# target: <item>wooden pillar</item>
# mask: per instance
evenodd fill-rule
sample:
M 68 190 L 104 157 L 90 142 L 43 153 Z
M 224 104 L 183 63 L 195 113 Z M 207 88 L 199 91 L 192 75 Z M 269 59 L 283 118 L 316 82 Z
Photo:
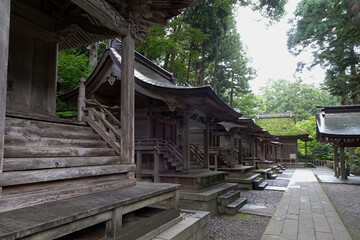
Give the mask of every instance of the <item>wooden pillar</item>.
M 345 169 L 345 157 L 344 146 L 341 146 L 340 149 L 340 170 L 341 180 L 346 180 L 347 178 L 346 172 Z
M 307 141 L 305 141 L 305 162 L 306 168 L 308 165 L 308 156 L 307 145 Z
M 142 176 L 141 176 L 142 160 L 142 156 L 141 151 L 137 151 L 136 156 L 136 177 L 137 181 L 140 181 Z
M 208 168 L 209 166 L 209 147 L 210 141 L 209 143 L 210 133 L 210 129 L 209 124 L 206 124 L 206 127 L 204 131 L 204 156 L 203 154 L 204 158 L 203 160 L 204 162 L 204 168 Z
M 106 237 L 111 239 L 115 239 L 119 237 L 121 233 L 122 227 L 122 219 L 123 211 L 121 206 L 120 208 L 113 209 L 112 218 L 106 222 Z
M 183 152 L 184 170 L 189 170 L 190 168 L 190 146 L 189 127 L 189 120 L 187 111 L 186 111 L 183 118 L 183 130 L 182 128 L 183 136 L 183 146 L 184 144 Z
M 157 148 L 154 152 L 154 165 L 153 172 L 154 182 L 158 182 L 160 181 L 159 178 L 159 171 L 160 163 L 158 150 Z
M 8 62 L 9 38 L 10 16 L 10 0 L 2 0 L 0 3 L 0 174 L 2 173 L 3 167 L 4 143 L 5 127 L 6 105 L 7 80 Z M 2 187 L 0 187 L 0 199 L 2 194 Z
M 239 164 L 243 164 L 242 153 L 242 141 L 240 137 L 238 140 L 238 156 Z
M 338 165 L 339 167 L 338 154 L 338 148 L 335 144 L 334 147 L 334 167 L 335 177 L 339 178 L 337 177 L 339 177 Z
M 214 156 L 214 168 L 216 172 L 218 169 L 218 156 L 216 153 Z
M 121 150 L 121 154 L 120 161 L 123 163 L 134 163 L 134 116 L 135 92 L 134 69 L 134 65 L 135 57 L 134 53 L 135 43 L 134 39 L 130 34 L 122 38 L 122 48 L 121 55 L 122 59 L 121 68 L 121 129 L 122 135 Z
M 230 164 L 231 168 L 234 168 L 235 166 L 235 139 L 234 134 L 232 131 L 230 134 L 230 143 L 231 155 Z
M 85 79 L 86 78 L 82 77 L 80 79 L 79 91 L 78 102 L 78 111 L 77 120 L 79 121 L 83 121 L 84 114 L 83 109 L 86 105 L 85 104 L 85 85 L 84 86 Z

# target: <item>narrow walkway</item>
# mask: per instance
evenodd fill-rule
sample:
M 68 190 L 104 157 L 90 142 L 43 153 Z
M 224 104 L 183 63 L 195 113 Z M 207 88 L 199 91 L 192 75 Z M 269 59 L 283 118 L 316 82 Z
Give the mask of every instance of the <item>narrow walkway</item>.
M 263 235 L 262 240 L 274 240 L 278 239 L 285 240 L 352 240 L 343 223 L 332 204 L 315 177 L 311 169 L 296 169 L 296 170 L 290 182 L 287 190 L 284 194 L 278 206 Z

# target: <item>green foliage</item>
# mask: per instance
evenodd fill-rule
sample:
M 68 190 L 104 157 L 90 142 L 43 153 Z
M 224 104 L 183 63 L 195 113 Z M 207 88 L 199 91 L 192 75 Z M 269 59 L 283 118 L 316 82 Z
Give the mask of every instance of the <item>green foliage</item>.
M 333 157 L 333 149 L 331 145 L 329 144 L 325 144 L 321 143 L 316 140 L 316 120 L 315 116 L 311 116 L 309 119 L 300 121 L 296 123 L 296 126 L 304 130 L 309 133 L 309 138 L 312 138 L 313 140 L 307 142 L 307 149 L 308 159 L 315 160 L 317 159 L 322 160 L 332 159 Z M 299 157 L 301 158 L 305 158 L 305 142 L 298 140 L 298 147 Z
M 173 73 L 179 84 L 188 84 L 194 86 L 210 85 L 219 96 L 225 101 L 229 103 L 237 92 L 248 92 L 249 88 L 248 80 L 254 77 L 255 71 L 248 66 L 249 59 L 247 57 L 239 35 L 236 30 L 236 23 L 233 11 L 238 1 L 232 0 L 226 1 L 206 0 L 201 0 L 200 4 L 189 9 L 168 23 L 165 30 L 158 27 L 151 27 L 149 34 L 143 45 L 136 48 L 145 56 L 159 64 L 162 64 L 165 69 Z
M 293 25 L 289 32 L 288 45 L 290 51 L 296 55 L 305 50 L 311 50 L 313 54 L 314 59 L 310 67 L 320 64 L 328 69 L 324 86 L 330 93 L 336 96 L 342 96 L 342 104 L 348 104 L 350 99 L 353 103 L 357 103 L 360 90 L 360 83 L 359 64 L 360 52 L 358 51 L 360 36 L 360 26 L 357 20 L 349 17 L 351 8 L 349 1 L 333 0 L 304 0 L 299 3 L 295 12 L 295 17 L 292 21 Z
M 294 121 L 294 119 L 288 118 L 270 118 L 268 119 L 256 119 L 256 124 L 266 130 L 271 134 L 277 136 L 294 136 L 307 134 L 307 132 L 297 127 Z
M 301 81 L 292 82 L 285 80 L 281 79 L 275 81 L 270 79 L 262 90 L 263 94 L 265 98 L 266 106 L 266 110 L 268 113 L 272 113 L 295 112 L 297 120 L 301 121 L 302 120 L 307 119 L 312 116 L 319 111 L 316 107 L 316 105 L 338 105 L 338 102 L 336 98 L 331 96 L 327 91 L 319 89 L 312 85 L 306 84 L 301 83 Z
M 89 58 L 87 54 L 80 48 L 76 49 L 71 49 L 60 51 L 58 55 L 58 89 L 57 87 L 58 94 L 62 94 L 67 92 L 71 90 L 79 85 L 79 78 L 83 77 L 87 78 L 90 73 L 88 64 Z
M 355 148 L 354 152 L 355 154 L 354 159 L 354 163 L 351 167 L 351 172 L 352 174 L 360 176 L 360 147 L 356 147 L 358 148 Z
M 234 109 L 240 110 L 240 111 L 243 115 L 244 118 L 255 118 L 255 114 L 260 114 L 265 112 L 266 110 L 265 100 L 263 96 L 259 95 L 256 95 L 252 93 L 239 93 L 235 96 L 233 105 Z

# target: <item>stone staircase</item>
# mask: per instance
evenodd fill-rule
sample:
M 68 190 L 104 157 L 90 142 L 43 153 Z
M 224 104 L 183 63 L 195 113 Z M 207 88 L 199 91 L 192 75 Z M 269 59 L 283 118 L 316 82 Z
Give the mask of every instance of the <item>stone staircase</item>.
M 235 215 L 241 207 L 245 205 L 247 203 L 247 199 L 245 198 L 240 197 L 240 191 L 238 190 L 232 190 L 218 197 L 218 213 L 224 214 Z
M 130 164 L 121 164 L 117 152 L 106 143 L 91 127 L 78 123 L 54 122 L 7 117 L 6 121 L 3 172 L 0 178 L 0 187 L 2 187 L 2 196 L 0 200 L 0 211 L 29 206 L 102 191 L 128 186 L 135 184 L 135 180 L 128 177 L 128 172 L 135 172 L 135 166 Z

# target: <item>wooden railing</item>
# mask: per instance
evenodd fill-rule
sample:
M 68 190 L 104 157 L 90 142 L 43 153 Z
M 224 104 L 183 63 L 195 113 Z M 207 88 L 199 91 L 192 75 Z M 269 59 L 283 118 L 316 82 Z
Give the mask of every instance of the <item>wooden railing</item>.
M 308 160 L 307 162 L 310 164 L 312 164 L 316 166 L 330 166 L 328 165 L 333 163 L 332 162 L 331 160 Z M 303 159 L 299 159 L 299 162 L 305 162 L 307 161 Z M 328 163 L 329 162 L 331 163 Z
M 190 150 L 191 158 L 202 165 L 204 165 L 204 156 L 202 151 L 200 150 L 199 145 L 195 144 L 190 144 Z
M 85 107 L 81 108 L 85 115 L 81 118 L 85 121 L 108 143 L 118 154 L 120 154 L 121 148 L 121 124 L 119 120 L 115 117 L 102 105 L 98 101 L 94 99 L 84 99 Z
M 159 153 L 167 153 L 169 158 L 170 157 L 175 158 L 175 162 L 176 161 L 182 165 L 183 165 L 183 153 L 180 147 L 176 146 L 171 140 L 153 139 L 142 139 L 140 140 L 136 140 L 135 143 L 135 150 L 138 151 L 151 151 L 155 150 Z
M 231 149 L 227 147 L 211 146 L 210 148 L 209 146 L 209 151 L 214 153 L 214 151 L 219 158 L 225 165 L 229 167 L 231 166 L 230 162 L 231 158 Z M 234 156 L 234 162 L 235 164 L 239 163 L 239 160 L 238 151 L 239 150 L 235 149 Z

